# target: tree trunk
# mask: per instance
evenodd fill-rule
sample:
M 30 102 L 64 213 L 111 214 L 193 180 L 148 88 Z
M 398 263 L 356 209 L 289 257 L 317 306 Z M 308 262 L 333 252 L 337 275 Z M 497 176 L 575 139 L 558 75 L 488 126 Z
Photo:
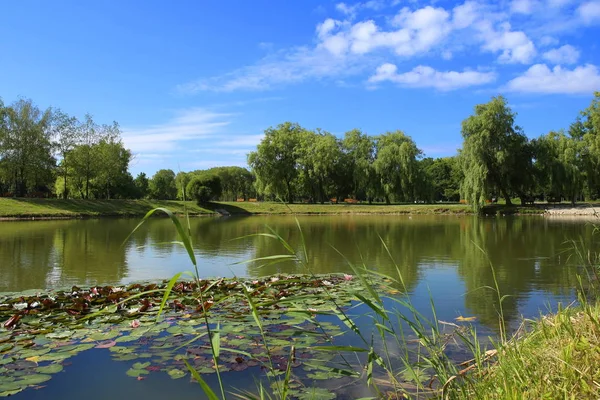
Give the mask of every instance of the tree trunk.
M 389 196 L 390 195 L 386 195 L 385 198 L 387 206 L 388 205 L 392 204 L 391 203 Z
M 508 206 L 512 206 L 511 198 L 510 197 L 505 189 L 501 189 L 504 199 L 505 197 L 506 205 Z
M 286 181 L 287 190 L 288 198 L 288 202 L 289 204 L 293 204 L 293 195 L 291 190 L 291 186 L 289 181 Z

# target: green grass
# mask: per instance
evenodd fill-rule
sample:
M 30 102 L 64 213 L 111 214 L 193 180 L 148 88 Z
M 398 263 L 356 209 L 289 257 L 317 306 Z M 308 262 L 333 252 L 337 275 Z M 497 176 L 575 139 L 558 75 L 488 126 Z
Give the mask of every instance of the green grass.
M 531 330 L 513 342 L 499 346 L 496 359 L 491 366 L 477 369 L 470 378 L 473 384 L 465 397 L 493 399 L 568 399 L 597 399 L 600 393 L 600 325 L 598 319 L 600 315 L 600 304 L 584 302 L 581 306 L 561 310 L 555 314 L 545 316 L 534 322 Z
M 212 214 L 213 211 L 198 206 L 193 202 L 146 200 L 72 200 L 52 199 L 0 198 L 0 218 L 44 218 L 67 218 L 113 216 L 142 216 L 152 209 L 162 207 L 167 207 L 177 214 L 183 214 L 185 204 L 190 215 Z
M 0 217 L 9 218 L 24 218 L 41 217 L 56 218 L 63 217 L 68 218 L 114 216 L 142 216 L 152 209 L 161 207 L 170 209 L 176 214 L 184 214 L 184 204 L 190 216 L 215 214 L 217 209 L 223 209 L 231 214 L 240 215 L 299 214 L 303 215 L 314 214 L 330 214 L 334 215 L 353 214 L 468 214 L 473 212 L 469 206 L 456 204 L 404 204 L 400 205 L 334 204 L 285 204 L 273 202 L 216 202 L 208 204 L 202 207 L 191 201 L 186 202 L 171 200 L 162 201 L 154 200 L 83 200 L 0 198 Z

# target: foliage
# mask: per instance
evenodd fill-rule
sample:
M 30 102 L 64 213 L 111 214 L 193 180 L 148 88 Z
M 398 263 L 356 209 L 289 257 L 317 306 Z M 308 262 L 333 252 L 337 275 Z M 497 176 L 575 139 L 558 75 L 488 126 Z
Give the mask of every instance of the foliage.
M 220 197 L 222 190 L 221 183 L 221 179 L 219 176 L 215 175 L 204 174 L 193 178 L 188 184 L 186 190 L 187 195 L 201 204 L 211 201 Z
M 298 174 L 297 165 L 299 157 L 299 146 L 301 138 L 306 132 L 300 125 L 286 121 L 275 128 L 268 128 L 256 151 L 252 152 L 248 155 L 248 163 L 256 176 L 256 185 L 259 192 L 285 199 L 290 203 L 294 203 L 295 193 L 294 186 Z
M 420 172 L 418 161 L 423 152 L 418 148 L 413 140 L 400 131 L 395 131 L 384 134 L 376 138 L 376 156 L 373 164 L 379 178 L 385 197 L 387 203 L 389 204 L 391 199 L 401 202 L 412 201 L 419 198 L 417 191 L 417 183 Z
M 511 195 L 513 191 L 520 190 L 519 197 L 524 196 L 522 179 L 527 175 L 531 158 L 523 157 L 527 140 L 520 127 L 516 126 L 514 121 L 515 115 L 508 106 L 507 101 L 501 96 L 492 98 L 490 102 L 475 106 L 475 114 L 469 117 L 462 122 L 463 147 L 460 153 L 461 164 L 464 175 L 464 179 L 461 188 L 464 198 L 475 207 L 479 207 L 498 192 L 506 199 L 507 206 L 511 204 Z
M 177 195 L 177 189 L 175 179 L 175 174 L 172 170 L 168 169 L 161 169 L 154 174 L 149 183 L 149 196 L 154 199 L 161 200 L 166 200 L 175 199 Z

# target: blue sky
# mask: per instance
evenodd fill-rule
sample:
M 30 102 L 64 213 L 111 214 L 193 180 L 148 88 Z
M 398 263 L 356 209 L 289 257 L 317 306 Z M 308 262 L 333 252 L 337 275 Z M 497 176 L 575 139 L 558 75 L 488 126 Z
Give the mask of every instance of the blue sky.
M 130 170 L 152 174 L 161 167 L 184 171 L 222 165 L 245 165 L 246 154 L 257 145 L 265 128 L 290 120 L 311 129 L 319 127 L 340 136 L 354 127 L 374 135 L 399 128 L 412 137 L 429 157 L 452 155 L 461 144 L 460 122 L 472 112 L 474 105 L 502 93 L 518 114 L 517 122 L 529 137 L 568 127 L 582 109 L 589 105 L 594 90 L 600 90 L 600 0 L 557 0 L 465 1 L 373 0 L 362 2 L 316 1 L 163 1 L 143 0 L 83 2 L 79 1 L 3 0 L 0 18 L 0 97 L 8 104 L 20 97 L 32 98 L 40 107 L 54 106 L 80 118 L 89 111 L 98 123 L 120 122 L 125 143 L 136 154 Z

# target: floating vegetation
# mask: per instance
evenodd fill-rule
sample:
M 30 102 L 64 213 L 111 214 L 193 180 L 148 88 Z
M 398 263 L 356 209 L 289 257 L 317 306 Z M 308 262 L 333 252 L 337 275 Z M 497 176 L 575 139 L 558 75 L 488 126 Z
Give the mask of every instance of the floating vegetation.
M 322 351 L 324 346 L 333 347 L 333 339 L 344 334 L 338 318 L 316 318 L 334 313 L 332 298 L 337 306 L 350 306 L 363 286 L 348 275 L 309 276 L 286 275 L 253 280 L 225 279 L 177 282 L 173 287 L 161 317 L 157 318 L 168 283 L 133 284 L 128 286 L 97 286 L 85 289 L 77 287 L 50 292 L 0 294 L 0 396 L 12 395 L 30 387 L 39 388 L 55 374 L 63 372 L 69 358 L 85 351 L 107 351 L 115 361 L 133 362 L 126 375 L 138 380 L 150 379 L 153 373 L 166 372 L 173 380 L 189 376 L 188 363 L 201 375 L 215 372 L 215 361 L 211 348 L 217 341 L 219 350 L 218 367 L 220 372 L 250 372 L 257 375 L 291 373 L 290 388 L 299 399 L 315 390 L 309 385 L 312 381 L 352 376 L 356 373 L 335 367 L 337 354 L 333 351 Z M 211 325 L 211 339 L 206 328 L 207 319 Z M 257 326 L 255 317 L 260 318 L 261 326 Z M 253 305 L 247 303 L 250 294 Z

